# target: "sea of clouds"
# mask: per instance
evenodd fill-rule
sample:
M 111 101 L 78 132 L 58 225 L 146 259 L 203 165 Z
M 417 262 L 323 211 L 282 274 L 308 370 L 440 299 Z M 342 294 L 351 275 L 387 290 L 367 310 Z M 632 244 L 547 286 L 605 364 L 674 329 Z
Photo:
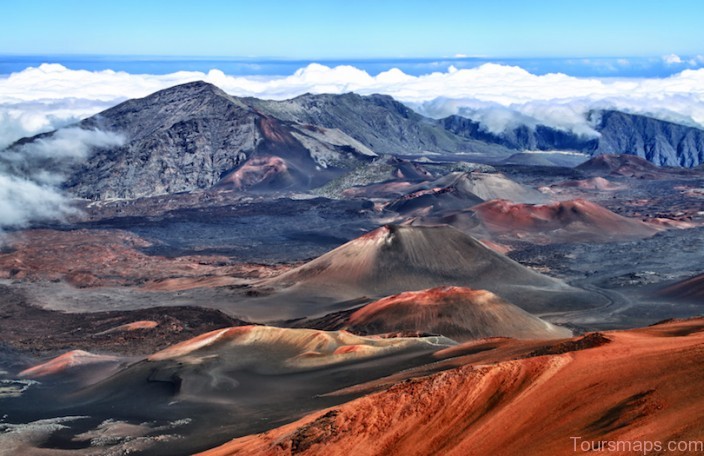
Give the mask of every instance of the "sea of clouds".
M 473 69 L 458 69 L 451 67 L 444 71 L 411 77 L 396 68 L 373 75 L 352 66 L 329 67 L 313 63 L 288 76 L 233 76 L 216 69 L 206 72 L 177 72 L 165 75 L 133 74 L 108 70 L 100 71 L 70 70 L 58 64 L 43 64 L 0 78 L 0 148 L 22 137 L 61 127 L 98 112 L 129 98 L 142 97 L 161 89 L 189 81 L 202 80 L 215 84 L 232 95 L 279 99 L 291 98 L 304 93 L 341 93 L 353 91 L 362 94 L 381 93 L 390 95 L 426 115 L 437 117 L 459 114 L 478 120 L 490 131 L 497 132 L 521 124 L 544 124 L 585 134 L 594 134 L 584 115 L 590 109 L 616 109 L 649 115 L 659 118 L 704 127 L 704 69 L 688 69 L 667 78 L 580 78 L 558 73 L 535 75 L 519 67 L 488 63 Z
M 585 135 L 596 135 L 584 114 L 593 109 L 617 109 L 704 128 L 704 69 L 687 69 L 666 78 L 596 78 L 576 77 L 558 73 L 535 75 L 519 67 L 488 63 L 472 69 L 458 69 L 451 66 L 444 71 L 415 76 L 393 69 L 373 75 L 349 65 L 330 67 L 313 63 L 287 76 L 233 76 L 216 69 L 207 72 L 185 71 L 162 75 L 129 73 L 109 70 L 98 71 L 72 70 L 58 64 L 44 64 L 0 77 L 0 150 L 21 138 L 67 126 L 127 99 L 146 96 L 158 90 L 190 81 L 203 80 L 216 85 L 231 95 L 278 99 L 287 99 L 306 93 L 343 93 L 352 91 L 361 94 L 380 93 L 390 95 L 421 113 L 436 118 L 457 114 L 479 121 L 486 130 L 497 133 L 516 126 L 543 124 Z M 20 160 L 15 153 L 0 152 L 4 165 L 0 166 L 0 226 L 21 226 L 44 217 L 55 217 L 68 210 L 66 199 L 56 190 L 62 179 L 60 172 L 45 176 L 28 174 L 9 159 Z M 98 145 L 120 144 L 121 137 L 98 131 L 85 133 L 70 128 L 53 139 L 22 150 L 26 160 L 43 153 L 68 166 L 84 158 L 89 148 Z M 36 212 L 20 209 L 33 206 L 26 198 L 44 202 Z

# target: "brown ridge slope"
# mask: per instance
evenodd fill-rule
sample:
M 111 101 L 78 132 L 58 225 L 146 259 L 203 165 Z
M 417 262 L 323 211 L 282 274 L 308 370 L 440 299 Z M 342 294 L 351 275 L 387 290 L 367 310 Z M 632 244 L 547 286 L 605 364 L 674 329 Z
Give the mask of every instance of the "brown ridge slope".
M 277 273 L 277 268 L 253 264 L 233 263 L 225 256 L 202 255 L 184 256 L 173 258 L 147 254 L 139 250 L 151 246 L 150 242 L 132 233 L 120 230 L 94 230 L 84 229 L 65 231 L 42 229 L 22 231 L 7 238 L 9 249 L 0 253 L 0 278 L 23 280 L 64 280 L 77 287 L 89 287 L 135 285 L 142 285 L 149 289 L 167 290 L 238 284 L 249 278 L 259 278 L 268 277 Z
M 595 306 L 602 303 L 601 298 L 569 286 L 559 280 L 537 273 L 502 255 L 491 250 L 472 237 L 449 226 L 402 226 L 386 225 L 349 242 L 305 264 L 259 284 L 261 288 L 275 293 L 273 298 L 280 301 L 284 296 L 290 302 L 315 303 L 307 308 L 298 310 L 312 317 L 316 310 L 320 313 L 322 303 L 357 299 L 363 297 L 382 297 L 401 292 L 451 285 L 490 290 L 529 312 Z
M 518 183 L 499 173 L 465 172 L 453 172 L 433 182 L 433 186 L 443 188 L 457 188 L 462 194 L 471 195 L 475 195 L 483 200 L 500 199 L 506 199 L 519 202 L 528 203 L 537 203 L 546 201 L 549 198 L 533 188 Z
M 638 156 L 625 154 L 605 154 L 598 155 L 583 163 L 577 166 L 576 169 L 586 174 L 593 176 L 618 175 L 647 178 L 656 178 L 659 174 L 668 172 L 666 170 L 659 168 L 652 163 Z
M 382 338 L 358 336 L 345 331 L 323 331 L 307 329 L 295 329 L 264 326 L 240 326 L 213 331 L 169 347 L 146 358 L 152 362 L 178 359 L 181 364 L 205 365 L 206 360 L 217 358 L 217 364 L 221 367 L 225 364 L 230 371 L 245 366 L 251 370 L 271 373 L 292 372 L 314 368 L 318 368 L 355 359 L 383 356 L 413 347 L 438 347 L 439 338 Z M 455 342 L 447 341 L 446 346 Z
M 150 353 L 170 345 L 219 328 L 251 324 L 231 317 L 217 310 L 193 306 L 152 307 L 138 310 L 77 313 L 52 311 L 31 305 L 26 296 L 10 286 L 0 285 L 0 345 L 41 357 L 52 356 L 70 349 L 101 353 L 108 353 L 132 356 Z
M 655 235 L 660 229 L 639 220 L 620 216 L 597 204 L 583 199 L 577 199 L 541 205 L 517 204 L 504 200 L 495 200 L 480 204 L 472 208 L 484 226 L 492 235 L 514 237 L 541 243 L 564 242 L 608 242 L 641 239 Z
M 72 350 L 50 360 L 44 363 L 39 364 L 20 372 L 19 376 L 23 377 L 36 378 L 59 374 L 70 369 L 93 364 L 110 363 L 118 362 L 120 359 L 117 357 L 106 355 L 101 355 L 95 354 L 81 350 Z
M 386 390 L 357 399 L 336 408 L 314 413 L 298 421 L 266 433 L 240 438 L 202 454 L 211 456 L 234 455 L 279 455 L 290 454 L 313 455 L 477 455 L 498 454 L 502 455 L 595 454 L 581 449 L 601 441 L 620 442 L 620 450 L 601 452 L 605 454 L 636 454 L 631 449 L 640 442 L 689 442 L 704 441 L 704 379 L 701 375 L 701 364 L 704 359 L 704 318 L 669 323 L 638 330 L 605 333 L 610 342 L 574 351 L 532 356 L 528 358 L 466 366 L 398 384 Z M 674 450 L 666 454 L 692 454 L 692 450 Z M 651 449 L 637 454 L 662 454 Z
M 369 304 L 352 313 L 343 325 L 343 329 L 362 334 L 375 334 L 402 331 L 413 331 L 438 334 L 459 341 L 497 336 L 503 336 L 521 339 L 547 339 L 568 337 L 572 335 L 570 330 L 555 326 L 532 315 L 488 291 L 457 287 L 441 287 L 413 292 L 406 292 L 388 297 Z

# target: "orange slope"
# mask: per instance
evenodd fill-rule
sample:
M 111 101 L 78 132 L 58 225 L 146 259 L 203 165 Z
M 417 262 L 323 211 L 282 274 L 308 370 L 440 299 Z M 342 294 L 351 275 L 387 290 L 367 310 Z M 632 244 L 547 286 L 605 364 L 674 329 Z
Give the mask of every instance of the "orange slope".
M 386 390 L 360 398 L 338 407 L 311 414 L 298 421 L 266 433 L 240 438 L 204 453 L 211 456 L 232 455 L 275 455 L 292 454 L 315 455 L 480 455 L 657 454 L 653 451 L 637 453 L 627 451 L 635 446 L 704 441 L 704 378 L 701 374 L 701 364 L 704 359 L 704 318 L 680 322 L 673 322 L 643 329 L 604 333 L 611 342 L 578 351 L 560 353 L 559 346 L 550 354 L 510 360 L 492 363 L 490 353 L 482 353 L 480 364 L 471 364 L 418 379 L 399 383 Z M 621 451 L 583 452 L 581 446 L 598 445 L 600 441 L 614 442 Z M 666 454 L 694 454 L 676 449 Z
M 533 239 L 539 242 L 601 242 L 631 240 L 650 237 L 662 229 L 638 220 L 620 216 L 597 204 L 583 199 L 578 199 L 541 205 L 518 204 L 503 200 L 493 200 L 476 206 L 472 208 L 478 218 L 489 232 L 495 235 Z
M 497 336 L 513 337 L 520 339 L 546 339 L 570 337 L 573 333 L 569 330 L 555 326 L 532 315 L 511 303 L 488 291 L 459 287 L 439 287 L 430 289 L 402 293 L 384 298 L 366 305 L 352 313 L 344 324 L 344 328 L 356 333 L 369 334 L 390 333 L 400 331 L 414 331 L 425 333 L 441 334 L 454 340 L 459 341 Z

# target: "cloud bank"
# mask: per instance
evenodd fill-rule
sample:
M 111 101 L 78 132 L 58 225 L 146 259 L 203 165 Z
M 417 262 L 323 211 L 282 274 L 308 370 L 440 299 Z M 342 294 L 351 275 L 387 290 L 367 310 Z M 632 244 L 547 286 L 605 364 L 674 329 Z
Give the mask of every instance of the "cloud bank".
M 71 198 L 65 195 L 59 188 L 69 169 L 87 158 L 91 149 L 97 147 L 114 147 L 124 143 L 124 138 L 117 134 L 104 132 L 97 130 L 84 130 L 77 128 L 60 129 L 54 136 L 0 152 L 0 234 L 4 230 L 24 227 L 36 222 L 61 219 L 77 212 L 71 203 Z
M 133 74 L 108 70 L 102 71 L 70 70 L 58 64 L 47 64 L 29 68 L 0 79 L 0 147 L 24 136 L 66 125 L 78 119 L 98 112 L 125 99 L 145 96 L 155 91 L 178 84 L 198 80 L 205 80 L 236 96 L 253 96 L 272 99 L 286 99 L 305 93 L 342 93 L 352 91 L 362 94 L 381 93 L 390 95 L 427 115 L 438 117 L 454 114 L 461 114 L 482 122 L 485 128 L 494 132 L 522 123 L 530 125 L 540 123 L 585 134 L 592 132 L 583 115 L 590 109 L 616 109 L 653 116 L 658 118 L 704 127 L 704 69 L 686 69 L 668 78 L 637 78 L 633 79 L 581 78 L 558 73 L 535 75 L 519 67 L 488 63 L 476 68 L 459 70 L 451 66 L 445 71 L 413 77 L 397 69 L 388 70 L 375 76 L 352 66 L 329 67 L 313 63 L 288 76 L 269 77 L 255 76 L 230 76 L 217 69 L 206 72 L 178 72 L 165 75 Z M 675 62 L 674 56 L 668 56 L 668 60 Z
M 61 219 L 67 215 L 75 213 L 75 209 L 71 207 L 70 201 L 55 188 L 47 185 L 43 185 L 11 175 L 0 174 L 0 235 L 6 228 L 19 228 L 27 226 L 33 222 L 38 222 L 48 220 Z

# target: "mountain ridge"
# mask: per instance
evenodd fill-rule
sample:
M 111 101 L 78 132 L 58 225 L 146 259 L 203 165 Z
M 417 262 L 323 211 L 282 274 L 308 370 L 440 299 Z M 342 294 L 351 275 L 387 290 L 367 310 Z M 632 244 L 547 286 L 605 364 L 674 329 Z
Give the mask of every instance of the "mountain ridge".
M 143 98 L 128 100 L 75 124 L 77 128 L 117 133 L 127 138 L 122 146 L 92 147 L 90 156 L 67 172 L 62 187 L 75 196 L 95 200 L 142 197 L 219 188 L 254 191 L 307 191 L 321 186 L 382 155 L 411 156 L 431 155 L 440 160 L 452 160 L 471 154 L 472 160 L 501 162 L 519 149 L 567 149 L 585 152 L 591 155 L 622 151 L 658 164 L 692 167 L 704 162 L 704 131 L 647 117 L 611 111 L 591 113 L 601 138 L 586 138 L 541 125 L 533 129 L 525 126 L 497 135 L 485 132 L 477 122 L 458 116 L 438 120 L 425 117 L 387 95 L 329 94 L 305 94 L 289 100 L 277 101 L 235 97 L 209 83 L 197 81 L 161 90 Z M 50 140 L 55 131 L 18 141 L 9 148 L 17 151 L 36 140 Z
M 639 114 L 632 114 L 614 110 L 599 110 L 588 113 L 587 118 L 593 125 L 598 137 L 584 136 L 544 125 L 538 125 L 533 128 L 523 125 L 498 134 L 487 131 L 479 122 L 455 114 L 441 120 L 448 130 L 465 137 L 495 143 L 518 151 L 525 150 L 566 150 L 586 153 L 590 155 L 606 155 L 625 154 L 639 156 L 657 165 L 692 168 L 704 163 L 704 130 Z

